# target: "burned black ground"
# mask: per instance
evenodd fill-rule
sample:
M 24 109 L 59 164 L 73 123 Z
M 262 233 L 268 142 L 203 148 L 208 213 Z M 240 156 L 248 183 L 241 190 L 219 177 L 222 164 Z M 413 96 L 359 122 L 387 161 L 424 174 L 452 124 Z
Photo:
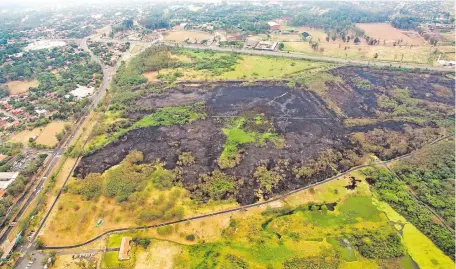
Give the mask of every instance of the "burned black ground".
M 325 98 L 305 89 L 305 87 L 290 88 L 283 82 L 258 82 L 254 83 L 226 82 L 211 82 L 195 84 L 179 84 L 161 93 L 147 93 L 137 98 L 135 108 L 127 110 L 125 114 L 132 120 L 137 120 L 161 107 L 186 105 L 204 101 L 207 118 L 183 125 L 151 127 L 132 130 L 104 148 L 83 157 L 76 170 L 76 175 L 84 177 L 89 173 L 102 172 L 122 161 L 131 150 L 138 150 L 144 153 L 144 162 L 149 163 L 159 160 L 166 163 L 166 168 L 174 169 L 180 152 L 191 152 L 195 159 L 193 164 L 183 167 L 180 179 L 184 187 L 192 191 L 197 187 L 199 175 L 218 169 L 217 160 L 222 152 L 226 137 L 221 131 L 232 118 L 242 116 L 253 122 L 255 115 L 260 115 L 272 123 L 276 132 L 285 139 L 285 146 L 280 149 L 269 142 L 262 146 L 247 144 L 241 148 L 241 162 L 233 168 L 223 169 L 224 174 L 235 176 L 240 185 L 235 198 L 244 205 L 258 200 L 257 191 L 260 184 L 252 175 L 260 163 L 268 163 L 268 169 L 272 169 L 281 160 L 287 160 L 283 174 L 284 178 L 274 186 L 272 193 L 281 193 L 316 182 L 361 163 L 363 154 L 373 153 L 389 158 L 408 152 L 425 143 L 445 134 L 434 121 L 406 121 L 388 117 L 394 113 L 378 106 L 379 95 L 393 95 L 396 88 L 407 88 L 411 97 L 447 108 L 454 98 L 454 90 L 444 90 L 454 88 L 454 81 L 442 74 L 413 73 L 353 67 L 345 67 L 331 70 L 332 75 L 340 77 L 342 82 L 326 83 L 327 98 L 333 100 L 343 111 L 344 115 L 338 115 L 328 107 Z M 344 120 L 351 118 L 381 119 L 370 123 L 353 126 L 344 126 Z M 383 143 L 387 144 L 388 152 L 377 152 L 374 146 L 381 147 Z M 359 79 L 367 81 L 360 87 Z M 272 194 L 264 194 L 266 200 Z

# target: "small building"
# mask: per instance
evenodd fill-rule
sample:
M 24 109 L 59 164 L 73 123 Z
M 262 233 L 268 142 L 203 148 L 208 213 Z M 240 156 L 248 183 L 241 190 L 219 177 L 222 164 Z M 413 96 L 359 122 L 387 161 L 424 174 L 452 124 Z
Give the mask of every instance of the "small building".
M 271 30 L 280 30 L 280 24 L 277 23 L 273 21 L 269 21 L 268 24 Z
M 123 261 L 121 260 L 126 260 L 130 259 L 128 253 L 130 250 L 131 249 L 130 242 L 133 239 L 130 237 L 123 237 L 121 243 L 120 249 L 119 251 L 118 260 Z
M 305 32 L 302 32 L 301 34 L 305 40 L 311 39 L 312 37 L 309 33 Z
M 274 51 L 278 44 L 278 42 L 264 41 L 260 41 L 255 47 L 255 49 L 260 50 L 265 50 Z
M 244 44 L 244 47 L 247 48 L 251 49 L 255 48 L 255 47 L 258 43 L 259 41 L 255 39 L 251 38 L 247 38 Z
M 13 182 L 14 182 L 19 174 L 19 172 L 0 172 L 0 190 L 4 190 Z

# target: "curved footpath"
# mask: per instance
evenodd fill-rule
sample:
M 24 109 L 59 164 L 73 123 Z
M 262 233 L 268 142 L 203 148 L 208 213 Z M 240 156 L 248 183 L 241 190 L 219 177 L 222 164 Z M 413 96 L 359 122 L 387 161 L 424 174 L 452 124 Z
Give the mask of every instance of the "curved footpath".
M 371 164 L 361 165 L 352 168 L 344 172 L 332 177 L 319 182 L 308 185 L 278 196 L 266 201 L 256 203 L 211 213 L 207 214 L 199 215 L 174 221 L 166 222 L 158 224 L 134 227 L 122 228 L 114 229 L 106 231 L 99 235 L 85 242 L 73 245 L 61 246 L 47 246 L 40 248 L 44 250 L 56 250 L 76 248 L 84 246 L 93 242 L 105 236 L 113 233 L 154 228 L 171 225 L 188 221 L 205 218 L 213 216 L 220 215 L 243 210 L 264 205 L 276 201 L 283 199 L 286 197 L 296 193 L 340 178 L 354 171 L 365 168 L 381 165 L 385 166 L 389 163 L 401 160 L 410 156 L 419 149 L 387 161 L 383 161 Z M 430 143 L 425 145 L 422 147 L 434 144 L 453 136 L 446 136 L 435 140 Z

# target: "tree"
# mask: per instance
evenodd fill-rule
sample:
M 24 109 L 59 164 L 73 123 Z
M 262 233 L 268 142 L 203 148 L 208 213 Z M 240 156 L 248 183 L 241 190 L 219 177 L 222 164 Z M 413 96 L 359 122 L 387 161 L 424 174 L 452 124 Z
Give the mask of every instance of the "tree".
M 378 53 L 375 53 L 373 58 L 376 59 L 378 58 Z
M 280 42 L 279 45 L 279 50 L 283 50 L 285 46 L 283 42 Z
M 355 45 L 356 44 L 360 43 L 360 41 L 359 37 L 356 37 L 354 40 Z
M 35 244 L 38 249 L 41 249 L 44 245 L 40 237 L 39 236 L 36 240 Z

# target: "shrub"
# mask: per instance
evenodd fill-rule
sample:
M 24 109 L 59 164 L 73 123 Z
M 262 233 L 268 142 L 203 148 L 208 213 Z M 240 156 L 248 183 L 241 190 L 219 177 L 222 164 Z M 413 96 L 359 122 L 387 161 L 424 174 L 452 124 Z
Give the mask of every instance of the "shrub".
M 170 225 L 166 226 L 158 227 L 157 229 L 157 233 L 160 235 L 168 235 L 172 233 L 172 226 Z
M 194 241 L 195 239 L 195 235 L 193 234 L 188 234 L 190 235 L 186 235 L 185 239 L 189 241 Z

